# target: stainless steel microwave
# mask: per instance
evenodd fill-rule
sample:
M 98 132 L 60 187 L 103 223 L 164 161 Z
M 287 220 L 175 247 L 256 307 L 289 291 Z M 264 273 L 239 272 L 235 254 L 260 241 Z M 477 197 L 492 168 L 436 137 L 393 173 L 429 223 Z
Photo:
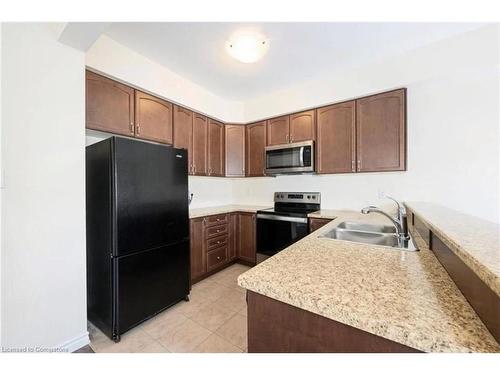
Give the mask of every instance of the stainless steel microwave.
M 285 174 L 304 173 L 310 173 L 314 172 L 314 141 L 304 141 L 306 142 L 301 142 L 272 146 L 265 147 L 266 165 L 265 171 L 267 175 Z

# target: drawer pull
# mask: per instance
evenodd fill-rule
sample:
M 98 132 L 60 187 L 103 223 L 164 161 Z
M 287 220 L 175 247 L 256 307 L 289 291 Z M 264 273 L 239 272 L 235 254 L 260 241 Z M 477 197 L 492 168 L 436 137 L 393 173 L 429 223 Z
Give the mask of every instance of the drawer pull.
M 218 233 L 221 231 L 218 229 L 215 231 Z
M 217 256 L 217 260 L 220 260 L 222 258 L 219 256 Z
M 220 244 L 221 242 L 222 241 L 217 241 L 217 244 Z

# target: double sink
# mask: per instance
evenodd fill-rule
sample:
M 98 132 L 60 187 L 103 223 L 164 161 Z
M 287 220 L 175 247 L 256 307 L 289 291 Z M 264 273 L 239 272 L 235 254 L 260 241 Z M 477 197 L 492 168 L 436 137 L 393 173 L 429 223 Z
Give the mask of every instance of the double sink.
M 398 235 L 395 227 L 390 225 L 382 225 L 343 221 L 329 231 L 319 236 L 321 238 L 335 239 L 353 242 L 384 246 L 391 248 L 410 251 L 417 251 L 411 239 L 412 238 L 403 238 Z

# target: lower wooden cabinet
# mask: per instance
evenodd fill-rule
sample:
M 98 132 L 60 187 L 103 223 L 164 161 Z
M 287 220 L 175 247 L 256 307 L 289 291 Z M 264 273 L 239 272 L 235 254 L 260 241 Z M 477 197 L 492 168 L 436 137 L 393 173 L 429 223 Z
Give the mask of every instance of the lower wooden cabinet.
M 190 238 L 191 282 L 195 283 L 212 273 L 225 267 L 229 263 L 240 260 L 246 264 L 255 264 L 256 254 L 256 231 L 255 227 L 256 219 L 256 215 L 252 213 L 237 213 L 217 215 L 190 219 Z
M 331 219 L 313 218 L 309 218 L 309 230 L 311 233 L 315 231 L 323 226 L 327 224 L 331 221 Z
M 238 222 L 239 229 L 238 234 L 239 238 L 238 243 L 238 258 L 242 260 L 250 263 L 255 264 L 256 260 L 256 214 L 250 213 L 239 213 L 239 224 Z
M 192 281 L 200 279 L 207 272 L 205 242 L 204 234 L 205 230 L 205 218 L 195 218 L 190 220 L 190 270 L 191 274 L 190 276 Z

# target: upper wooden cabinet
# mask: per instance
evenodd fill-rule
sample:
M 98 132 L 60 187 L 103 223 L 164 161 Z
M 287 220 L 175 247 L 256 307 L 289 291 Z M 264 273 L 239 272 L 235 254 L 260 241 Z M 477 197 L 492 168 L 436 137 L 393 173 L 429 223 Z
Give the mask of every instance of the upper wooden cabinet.
M 225 125 L 225 168 L 226 176 L 231 177 L 241 177 L 245 176 L 245 126 L 239 125 Z
M 224 134 L 224 124 L 221 123 L 214 120 L 210 119 L 208 125 L 208 176 L 224 176 L 225 159 L 224 154 L 225 149 Z
M 265 157 L 266 135 L 266 121 L 262 121 L 256 123 L 250 124 L 246 126 L 246 155 L 245 159 L 246 167 L 246 176 L 252 177 L 265 176 Z
M 206 117 L 197 113 L 194 113 L 192 133 L 193 140 L 192 147 L 192 175 L 207 175 L 208 169 L 207 165 L 208 145 L 208 121 Z
M 267 121 L 267 145 L 269 146 L 311 140 L 315 140 L 316 136 L 316 110 L 311 110 L 290 115 L 278 117 Z
M 193 147 L 193 112 L 180 106 L 174 105 L 173 114 L 173 146 L 176 148 L 180 148 L 188 150 L 188 170 L 189 174 L 193 174 L 193 163 L 192 159 Z
M 173 144 L 173 139 L 172 135 L 173 131 L 173 104 L 158 98 L 136 90 L 135 93 L 135 135 L 140 138 L 157 142 L 169 144 Z
M 357 124 L 357 172 L 386 171 L 401 171 L 406 169 L 406 133 L 406 89 L 400 89 L 356 100 Z
M 89 71 L 86 71 L 86 127 L 90 129 L 131 136 L 135 136 L 134 117 L 134 89 L 132 88 Z
M 310 110 L 308 111 L 302 112 L 290 115 L 290 121 L 289 142 L 298 142 L 312 140 L 316 139 L 316 110 Z
M 356 134 L 355 123 L 356 119 L 355 112 L 356 105 L 354 100 L 317 109 L 317 131 L 316 154 L 316 171 L 321 174 L 355 172 L 356 165 Z
M 267 145 L 269 146 L 281 144 L 289 143 L 289 129 L 290 131 L 289 123 L 290 117 L 288 116 L 284 116 L 268 120 L 267 123 Z

